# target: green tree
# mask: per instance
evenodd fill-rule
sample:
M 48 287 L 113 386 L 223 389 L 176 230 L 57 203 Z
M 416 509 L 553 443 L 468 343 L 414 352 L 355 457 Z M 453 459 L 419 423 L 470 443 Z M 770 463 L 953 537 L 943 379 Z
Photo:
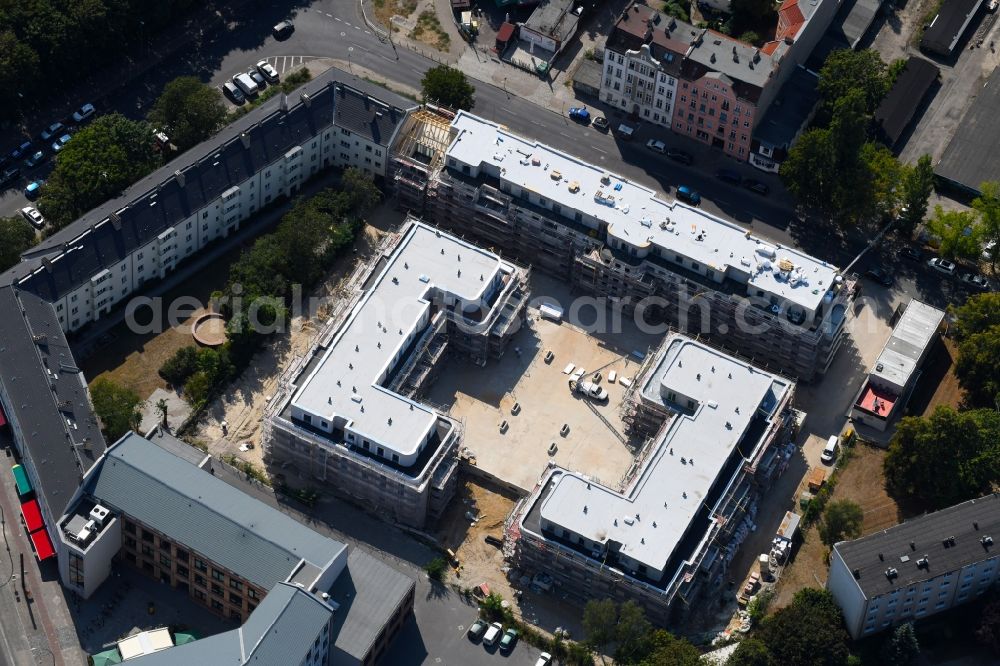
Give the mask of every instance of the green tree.
M 887 69 L 878 52 L 871 49 L 858 51 L 844 49 L 831 52 L 827 57 L 819 73 L 818 88 L 827 110 L 832 112 L 837 101 L 854 91 L 859 91 L 862 96 L 866 114 L 872 115 L 889 89 L 889 82 Z
M 726 663 L 726 666 L 772 666 L 770 653 L 766 645 L 761 640 L 751 637 L 741 641 L 736 649 Z
M 19 217 L 5 217 L 0 219 L 0 271 L 6 270 L 20 261 L 20 255 L 35 243 L 36 233 L 24 219 Z
M 951 308 L 954 320 L 950 330 L 952 336 L 960 342 L 975 334 L 986 332 L 995 327 L 1000 326 L 1000 293 L 994 292 L 986 292 L 970 296 L 963 305 Z
M 200 143 L 211 136 L 226 123 L 227 110 L 219 90 L 202 83 L 198 78 L 191 76 L 183 76 L 175 79 L 167 84 L 148 115 L 149 121 L 167 133 L 173 143 L 182 151 Z
M 140 408 L 143 402 L 135 392 L 116 383 L 106 378 L 97 378 L 90 386 L 90 393 L 95 412 L 100 420 L 102 431 L 106 439 L 110 443 L 116 441 L 129 431 L 138 429 L 141 423 L 141 417 Z
M 8 29 L 0 32 L 0 117 L 9 121 L 18 116 L 25 101 L 23 95 L 33 96 L 37 87 L 34 83 L 40 79 L 39 56 L 30 46 L 21 41 L 13 31 Z
M 160 366 L 158 373 L 170 384 L 176 386 L 180 386 L 197 370 L 198 348 L 193 345 L 188 345 L 179 349 Z
M 895 666 L 908 666 L 914 663 L 920 652 L 918 640 L 912 623 L 908 622 L 897 627 L 887 638 L 883 643 L 881 651 L 883 663 Z
M 446 561 L 441 557 L 435 557 L 424 566 L 424 570 L 430 579 L 437 582 L 443 582 L 448 566 Z
M 812 129 L 805 132 L 792 146 L 785 161 L 781 164 L 780 173 L 783 182 L 799 203 L 807 208 L 825 212 L 831 210 L 834 194 L 838 186 L 839 176 L 834 159 L 834 145 L 828 129 Z
M 939 406 L 930 417 L 906 417 L 901 420 L 892 439 L 883 463 L 887 489 L 893 498 L 928 510 L 937 510 L 986 494 L 1000 477 L 1000 415 L 993 408 L 958 412 L 948 406 Z
M 984 248 L 992 269 L 995 273 L 1000 263 L 1000 183 L 987 181 L 980 185 L 980 196 L 972 200 L 972 207 L 980 215 L 980 240 Z
M 618 611 L 616 603 L 612 599 L 589 600 L 583 609 L 582 624 L 587 644 L 597 651 L 603 652 L 605 647 L 614 639 Z
M 761 623 L 757 636 L 770 653 L 772 664 L 794 664 L 798 666 L 846 666 L 849 654 L 847 642 L 848 638 L 839 609 L 828 591 L 810 588 L 798 591 L 790 605 L 779 610 Z
M 421 88 L 424 100 L 445 106 L 454 109 L 471 110 L 475 104 L 474 96 L 475 90 L 461 70 L 445 65 L 440 65 L 427 70 L 421 81 Z
M 880 143 L 868 142 L 861 147 L 860 155 L 861 169 L 861 178 L 856 191 L 861 196 L 855 196 L 853 201 L 862 202 L 862 206 L 857 212 L 859 221 L 876 221 L 892 215 L 896 210 L 901 192 L 900 188 L 902 173 L 901 165 L 889 149 Z
M 966 393 L 965 402 L 970 407 L 997 407 L 1000 402 L 1000 293 L 988 292 L 970 296 L 963 305 L 950 310 L 955 319 L 951 329 L 953 337 L 958 343 L 958 353 L 955 365 L 955 374 Z
M 649 639 L 649 654 L 639 662 L 641 666 L 702 666 L 701 652 L 687 641 L 677 637 L 662 629 L 657 629 L 652 632 Z
M 155 151 L 152 129 L 147 123 L 128 119 L 118 114 L 109 114 L 98 118 L 88 126 L 80 130 L 59 154 L 55 168 L 43 189 L 39 207 L 47 219 L 57 228 L 61 228 L 92 208 L 117 195 L 126 187 L 152 171 L 159 163 L 160 158 Z
M 156 412 L 160 415 L 161 419 L 161 424 L 163 428 L 167 428 L 168 405 L 167 401 L 161 398 L 157 402 L 155 406 Z
M 980 226 L 976 214 L 971 211 L 946 211 L 939 205 L 935 207 L 933 216 L 927 221 L 927 228 L 940 242 L 940 252 L 943 257 L 950 259 L 974 259 L 980 254 Z
M 930 155 L 925 154 L 920 157 L 915 166 L 901 165 L 900 182 L 901 189 L 900 198 L 901 209 L 898 219 L 900 228 L 906 235 L 911 235 L 917 226 L 923 219 L 927 212 L 929 197 L 933 191 L 934 179 L 933 167 Z
M 845 499 L 831 502 L 826 506 L 823 515 L 823 520 L 819 528 L 821 539 L 826 545 L 831 546 L 847 537 L 853 539 L 860 536 L 864 517 L 862 508 L 856 503 L 850 500 Z
M 631 601 L 625 601 L 619 608 L 618 618 L 615 628 L 615 643 L 614 660 L 620 664 L 630 664 L 637 663 L 648 655 L 650 648 L 650 636 L 652 628 L 641 607 Z

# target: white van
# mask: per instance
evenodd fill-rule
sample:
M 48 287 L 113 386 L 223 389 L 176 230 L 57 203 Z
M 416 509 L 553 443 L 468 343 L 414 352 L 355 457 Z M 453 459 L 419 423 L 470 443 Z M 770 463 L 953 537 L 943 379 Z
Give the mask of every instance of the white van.
M 248 97 L 254 96 L 258 93 L 259 89 L 256 83 L 248 74 L 243 73 L 234 76 L 232 80 L 242 91 Z
M 821 462 L 827 464 L 831 464 L 835 461 L 839 441 L 839 437 L 835 435 L 830 437 L 821 455 Z
M 493 622 L 488 628 L 484 635 L 482 643 L 486 646 L 493 646 L 499 638 L 502 631 L 502 625 L 498 622 Z

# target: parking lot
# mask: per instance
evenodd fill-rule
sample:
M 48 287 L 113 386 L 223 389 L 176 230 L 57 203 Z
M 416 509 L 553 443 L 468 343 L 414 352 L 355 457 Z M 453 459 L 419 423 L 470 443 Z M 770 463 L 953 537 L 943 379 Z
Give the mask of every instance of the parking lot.
M 607 381 L 610 370 L 627 377 L 638 368 L 636 360 L 601 345 L 599 341 L 571 324 L 538 319 L 536 310 L 531 310 L 531 323 L 516 334 L 502 359 L 481 367 L 457 359 L 450 362 L 431 390 L 430 401 L 450 408 L 450 416 L 465 423 L 465 443 L 479 468 L 493 476 L 529 492 L 550 461 L 571 469 L 582 471 L 614 487 L 632 462 L 633 453 L 623 440 L 619 407 L 625 388 Z M 586 371 L 587 378 L 599 369 L 603 377 L 599 385 L 609 392 L 608 400 L 601 402 L 570 391 L 570 375 L 563 372 L 569 364 Z M 553 360 L 545 362 L 546 351 L 553 351 Z M 507 422 L 506 432 L 500 432 L 502 422 Z

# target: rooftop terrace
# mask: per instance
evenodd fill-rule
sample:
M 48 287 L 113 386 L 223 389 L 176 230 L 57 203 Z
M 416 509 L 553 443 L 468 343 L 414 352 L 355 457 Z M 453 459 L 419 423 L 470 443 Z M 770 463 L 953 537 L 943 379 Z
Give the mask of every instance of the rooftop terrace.
M 447 166 L 457 170 L 468 164 L 471 173 L 485 172 L 522 190 L 523 196 L 550 209 L 558 203 L 569 224 L 574 210 L 583 213 L 582 223 L 595 229 L 606 223 L 608 238 L 636 248 L 639 256 L 651 252 L 673 262 L 679 256 L 750 286 L 747 295 L 776 298 L 802 308 L 807 313 L 815 313 L 837 278 L 836 267 L 789 247 L 784 247 L 759 239 L 737 225 L 678 202 L 666 203 L 654 191 L 573 156 L 512 133 L 500 125 L 461 111 L 451 124 L 459 133 L 447 151 Z

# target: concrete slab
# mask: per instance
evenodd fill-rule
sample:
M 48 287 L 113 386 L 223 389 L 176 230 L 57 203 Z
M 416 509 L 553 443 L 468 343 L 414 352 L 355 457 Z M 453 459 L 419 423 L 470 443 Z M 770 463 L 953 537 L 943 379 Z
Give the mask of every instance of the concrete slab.
M 142 407 L 142 417 L 140 432 L 145 433 L 161 423 L 161 414 L 157 411 L 156 406 L 161 399 L 167 402 L 167 425 L 172 432 L 180 427 L 190 414 L 192 410 L 190 405 L 176 392 L 158 388 L 148 397 Z

